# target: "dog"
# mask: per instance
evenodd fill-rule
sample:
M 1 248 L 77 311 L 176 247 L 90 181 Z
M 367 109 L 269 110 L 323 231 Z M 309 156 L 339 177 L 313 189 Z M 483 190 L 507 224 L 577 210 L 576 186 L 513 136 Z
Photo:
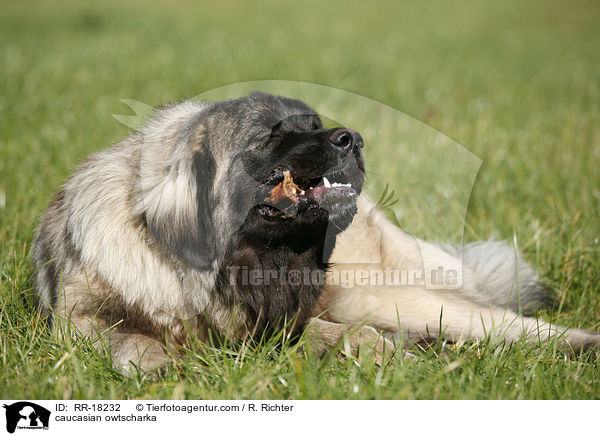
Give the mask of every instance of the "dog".
M 36 271 L 36 298 L 41 311 L 52 312 L 54 325 L 65 332 L 90 338 L 95 345 L 109 347 L 116 368 L 128 375 L 134 368 L 148 372 L 169 362 L 173 351 L 194 337 L 204 342 L 219 334 L 242 341 L 266 335 L 284 327 L 294 336 L 304 332 L 317 350 L 325 350 L 344 342 L 352 353 L 369 346 L 379 363 L 400 342 L 444 337 L 450 340 L 486 338 L 513 341 L 522 338 L 533 342 L 554 337 L 565 350 L 582 351 L 600 343 L 598 333 L 559 327 L 523 315 L 543 304 L 543 289 L 534 270 L 507 243 L 492 241 L 470 244 L 463 247 L 439 246 L 415 239 L 391 223 L 362 190 L 364 180 L 363 139 L 359 133 L 346 127 L 324 128 L 317 113 L 298 100 L 257 92 L 245 97 L 213 103 L 186 101 L 157 108 L 145 125 L 123 141 L 88 158 L 62 188 L 42 216 L 35 236 L 33 258 Z M 409 283 L 354 283 L 350 288 L 334 280 L 337 276 L 357 273 L 416 271 Z M 426 275 L 440 269 L 453 272 L 451 283 L 433 290 Z

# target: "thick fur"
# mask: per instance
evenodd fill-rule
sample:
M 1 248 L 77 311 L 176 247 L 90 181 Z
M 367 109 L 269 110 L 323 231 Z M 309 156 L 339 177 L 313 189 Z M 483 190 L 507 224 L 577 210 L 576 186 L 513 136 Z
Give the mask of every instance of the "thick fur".
M 461 258 L 464 265 L 475 274 L 475 287 L 474 296 L 481 298 L 484 303 L 499 307 L 506 307 L 516 313 L 530 314 L 534 313 L 538 307 L 548 305 L 548 290 L 540 283 L 538 273 L 523 258 L 516 248 L 505 241 L 492 240 L 468 243 L 463 246 L 442 245 L 443 249 L 454 256 Z
M 351 147 L 342 150 L 330 142 L 339 131 L 323 129 L 317 115 L 302 102 L 260 93 L 245 98 L 211 104 L 188 101 L 159 108 L 144 128 L 119 144 L 91 156 L 64 185 L 42 217 L 34 242 L 34 261 L 37 272 L 36 294 L 41 309 L 53 311 L 57 331 L 86 335 L 100 346 L 110 347 L 116 366 L 127 374 L 132 363 L 147 371 L 170 361 L 167 351 L 187 342 L 190 334 L 206 341 L 212 332 L 243 339 L 292 322 L 297 332 L 306 327 L 316 347 L 331 347 L 346 338 L 354 351 L 365 340 L 375 349 L 378 360 L 394 339 L 418 340 L 443 335 L 451 339 L 492 337 L 515 340 L 523 336 L 532 341 L 557 335 L 564 348 L 577 351 L 598 344 L 598 334 L 552 326 L 518 313 L 542 303 L 542 288 L 533 269 L 507 244 L 493 241 L 443 248 L 413 238 L 391 224 L 365 195 L 352 199 L 297 211 L 293 219 L 264 221 L 255 202 L 265 181 L 275 180 L 286 167 L 309 179 L 329 173 L 343 175 L 360 194 L 363 175 L 360 135 L 353 133 Z M 244 268 L 252 270 L 303 269 L 316 274 L 337 273 L 359 268 L 425 269 L 440 266 L 462 272 L 460 284 L 447 289 L 432 289 L 427 286 L 344 286 L 319 282 L 247 284 L 240 275 Z

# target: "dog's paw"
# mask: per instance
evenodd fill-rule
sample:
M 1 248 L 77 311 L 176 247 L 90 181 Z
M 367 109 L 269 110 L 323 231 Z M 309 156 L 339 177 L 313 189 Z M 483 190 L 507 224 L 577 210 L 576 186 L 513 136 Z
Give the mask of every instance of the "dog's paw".
M 363 326 L 354 332 L 350 331 L 350 336 L 344 339 L 344 353 L 348 355 L 358 356 L 359 361 L 370 358 L 374 358 L 376 364 L 381 365 L 391 362 L 395 355 L 396 349 L 392 341 L 384 337 L 382 333 L 369 326 Z
M 157 341 L 142 335 L 122 335 L 125 337 L 120 342 L 116 341 L 119 347 L 113 347 L 113 363 L 116 369 L 123 375 L 128 377 L 132 377 L 136 375 L 147 375 L 158 369 L 163 367 L 172 362 L 172 359 L 167 353 L 164 347 Z

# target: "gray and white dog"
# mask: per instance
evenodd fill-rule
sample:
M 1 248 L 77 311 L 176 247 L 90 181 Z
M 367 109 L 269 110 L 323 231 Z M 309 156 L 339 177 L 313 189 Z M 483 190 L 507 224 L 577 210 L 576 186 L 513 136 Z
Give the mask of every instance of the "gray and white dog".
M 34 261 L 37 272 L 36 293 L 41 309 L 53 311 L 55 325 L 110 347 L 116 367 L 127 373 L 133 364 L 146 371 L 169 362 L 169 351 L 187 342 L 192 335 L 206 341 L 214 333 L 244 339 L 269 333 L 285 324 L 295 333 L 305 330 L 315 345 L 334 346 L 345 338 L 353 351 L 366 342 L 379 355 L 393 349 L 393 339 L 416 340 L 443 337 L 453 341 L 478 338 L 533 341 L 555 337 L 564 350 L 578 352 L 600 343 L 599 334 L 551 325 L 522 315 L 542 303 L 542 288 L 533 269 L 506 243 L 489 241 L 457 248 L 432 245 L 413 238 L 392 224 L 361 191 L 364 179 L 363 140 L 359 133 L 347 128 L 324 129 L 318 115 L 301 101 L 255 92 L 248 97 L 214 103 L 188 101 L 158 108 L 144 127 L 121 143 L 91 156 L 65 184 L 42 217 L 34 243 Z M 358 272 L 363 276 L 417 271 L 409 281 L 354 280 L 348 287 L 335 278 Z M 432 289 L 427 278 L 430 271 L 456 271 L 451 284 Z

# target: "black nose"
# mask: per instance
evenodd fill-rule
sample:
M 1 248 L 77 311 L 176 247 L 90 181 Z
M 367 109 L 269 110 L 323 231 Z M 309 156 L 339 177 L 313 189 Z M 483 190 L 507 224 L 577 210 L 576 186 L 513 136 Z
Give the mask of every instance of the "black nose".
M 333 145 L 340 148 L 345 149 L 350 149 L 355 146 L 362 148 L 364 144 L 362 136 L 357 132 L 353 130 L 345 128 L 341 128 L 333 131 L 329 137 L 329 142 Z

